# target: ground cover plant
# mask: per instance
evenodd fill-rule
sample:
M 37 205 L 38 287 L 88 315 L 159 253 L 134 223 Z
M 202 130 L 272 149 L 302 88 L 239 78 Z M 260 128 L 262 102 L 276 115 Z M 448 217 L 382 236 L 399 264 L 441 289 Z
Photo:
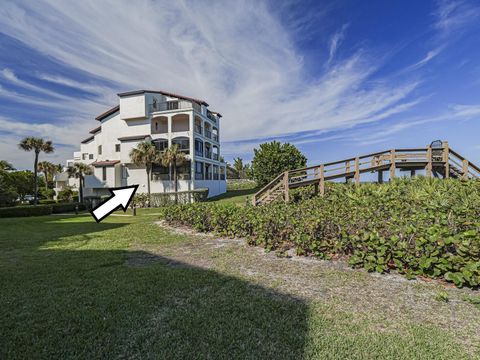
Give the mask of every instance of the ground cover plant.
M 266 206 L 241 208 L 230 204 L 208 203 L 166 207 L 161 214 L 168 223 L 187 225 L 199 231 L 234 237 L 246 237 L 251 245 L 261 245 L 268 250 L 275 250 L 281 254 L 292 247 L 298 254 L 327 259 L 344 256 L 352 266 L 382 273 L 396 270 L 410 278 L 419 276 L 447 280 L 459 287 L 468 286 L 476 288 L 480 283 L 480 181 L 443 180 L 416 178 L 414 179 L 400 179 L 388 184 L 362 184 L 358 186 L 351 184 L 329 184 L 325 197 L 314 196 L 313 188 L 305 188 L 293 194 L 295 202 L 290 204 L 279 203 Z

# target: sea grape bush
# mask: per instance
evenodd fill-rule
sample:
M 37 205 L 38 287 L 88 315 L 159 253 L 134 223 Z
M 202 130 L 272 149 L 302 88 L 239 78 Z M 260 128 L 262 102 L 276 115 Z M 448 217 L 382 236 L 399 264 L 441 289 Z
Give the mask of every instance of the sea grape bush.
M 410 278 L 418 276 L 433 278 L 443 278 L 459 286 L 479 287 L 480 281 L 480 181 L 443 180 L 416 178 L 414 179 L 400 179 L 387 184 L 362 184 L 358 186 L 350 184 L 329 184 L 325 197 L 315 196 L 313 189 L 306 188 L 293 193 L 295 202 L 288 204 L 279 203 L 260 207 L 239 207 L 232 204 L 202 203 L 166 207 L 161 215 L 168 223 L 186 225 L 203 232 L 214 232 L 220 235 L 234 237 L 246 237 L 250 244 L 264 247 L 269 250 L 282 251 L 293 247 L 299 255 L 314 256 L 324 259 L 344 257 L 355 267 L 363 267 L 369 271 L 385 272 L 396 270 Z

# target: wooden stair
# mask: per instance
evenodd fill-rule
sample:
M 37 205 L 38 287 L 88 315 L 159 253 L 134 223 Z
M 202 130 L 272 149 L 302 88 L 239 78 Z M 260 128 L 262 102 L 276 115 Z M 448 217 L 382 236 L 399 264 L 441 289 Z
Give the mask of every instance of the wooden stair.
M 424 148 L 396 149 L 389 150 L 304 168 L 287 171 L 278 176 L 253 196 L 252 202 L 254 206 L 271 203 L 277 201 L 289 202 L 289 190 L 294 188 L 314 185 L 322 196 L 325 190 L 325 182 L 343 178 L 347 181 L 353 179 L 356 184 L 360 184 L 360 174 L 377 172 L 379 184 L 383 182 L 383 173 L 388 171 L 390 180 L 396 176 L 396 170 L 405 171 L 410 171 L 410 175 L 415 176 L 417 170 L 425 170 L 425 175 L 429 177 L 469 179 L 480 179 L 480 168 L 450 148 L 447 142 L 436 141 Z

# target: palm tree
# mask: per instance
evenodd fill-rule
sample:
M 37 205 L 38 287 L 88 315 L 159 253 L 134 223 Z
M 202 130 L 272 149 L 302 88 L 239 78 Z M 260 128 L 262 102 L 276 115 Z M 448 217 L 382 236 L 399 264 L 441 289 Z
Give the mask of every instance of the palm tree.
M 44 173 L 46 190 L 48 190 L 49 175 L 52 177 L 56 169 L 56 166 L 50 162 L 46 161 L 43 161 L 38 163 L 38 171 Z
M 79 180 L 79 188 L 80 202 L 83 203 L 83 198 L 84 176 L 86 175 L 90 175 L 93 173 L 92 168 L 88 165 L 84 163 L 74 163 L 73 165 L 68 167 L 67 170 L 68 176 L 71 177 L 78 178 Z
M 38 189 L 37 178 L 38 160 L 40 152 L 51 153 L 54 151 L 54 148 L 51 141 L 45 141 L 43 138 L 27 137 L 22 139 L 18 146 L 25 151 L 31 151 L 33 150 L 35 154 L 34 167 L 33 171 L 34 175 L 34 204 L 36 205 L 38 201 L 38 193 L 37 195 Z
M 0 171 L 2 171 L 15 170 L 15 169 L 12 164 L 5 160 L 0 160 Z
M 150 177 L 153 163 L 158 162 L 160 157 L 160 153 L 155 146 L 151 141 L 143 141 L 138 144 L 137 147 L 131 150 L 129 155 L 133 163 L 140 166 L 145 166 L 147 175 L 147 190 L 148 192 L 149 206 L 151 202 Z
M 168 167 L 172 166 L 174 174 L 174 184 L 175 198 L 175 202 L 177 202 L 178 180 L 177 167 L 182 165 L 185 162 L 186 158 L 185 154 L 179 150 L 178 144 L 174 144 L 163 153 L 161 157 L 161 161 L 163 166 Z

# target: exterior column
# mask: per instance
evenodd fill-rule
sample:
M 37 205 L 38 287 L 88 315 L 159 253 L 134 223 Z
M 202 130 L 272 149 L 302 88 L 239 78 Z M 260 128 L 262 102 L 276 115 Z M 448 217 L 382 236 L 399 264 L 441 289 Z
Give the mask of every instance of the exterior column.
M 172 118 L 169 114 L 167 117 L 168 137 L 168 146 L 169 148 L 172 144 Z
M 189 134 L 190 144 L 189 148 L 191 163 L 191 184 L 192 184 L 191 188 L 193 189 L 195 188 L 194 184 L 195 176 L 195 142 L 194 121 L 194 113 L 192 112 L 189 117 Z

